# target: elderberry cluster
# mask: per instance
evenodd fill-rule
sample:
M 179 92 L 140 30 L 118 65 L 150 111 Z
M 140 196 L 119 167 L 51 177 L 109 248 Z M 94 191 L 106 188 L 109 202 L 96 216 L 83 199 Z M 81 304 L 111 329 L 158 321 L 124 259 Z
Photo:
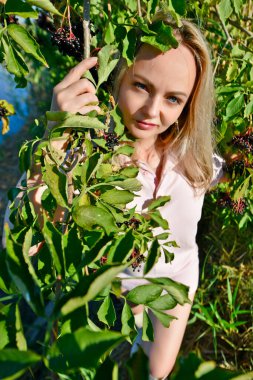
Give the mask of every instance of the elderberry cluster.
M 65 26 L 58 29 L 52 33 L 51 38 L 53 44 L 57 46 L 60 51 L 64 54 L 75 57 L 78 60 L 82 60 L 82 55 L 83 45 L 81 40 L 72 32 L 70 32 L 69 26 Z M 74 26 L 73 29 L 74 31 Z
M 1 107 L 0 105 L 0 117 L 4 117 L 7 113 L 8 112 L 6 108 L 5 107 Z
M 119 223 L 117 223 L 118 227 L 121 227 L 123 224 L 136 230 L 139 226 L 141 223 L 141 221 L 133 217 L 129 220 L 124 222 L 124 223 L 117 222 Z
M 236 214 L 243 214 L 245 210 L 246 206 L 246 202 L 244 198 L 239 198 L 238 200 L 234 201 L 229 194 L 230 193 L 221 193 L 220 197 L 217 202 L 218 205 L 223 208 L 230 208 Z
M 245 151 L 248 153 L 253 153 L 253 133 L 249 134 L 235 136 L 233 137 L 232 142 L 233 145 L 241 150 Z
M 140 253 L 139 249 L 135 248 L 134 248 L 129 258 L 128 257 L 128 261 L 132 261 L 130 260 L 135 259 L 135 260 L 131 265 L 131 266 L 134 272 L 137 268 L 138 273 L 139 271 L 140 273 L 140 269 L 142 264 L 145 260 L 145 258 L 143 254 L 140 254 Z
M 104 138 L 106 142 L 105 144 L 108 149 L 110 150 L 114 150 L 114 147 L 118 145 L 119 145 L 119 140 L 116 134 L 112 132 L 113 133 L 104 133 Z
M 5 18 L 7 25 L 12 24 L 18 24 L 18 18 L 14 15 L 5 15 L 5 17 L 2 17 L 1 15 L 1 23 L 3 27 L 5 26 L 4 23 L 4 18 Z

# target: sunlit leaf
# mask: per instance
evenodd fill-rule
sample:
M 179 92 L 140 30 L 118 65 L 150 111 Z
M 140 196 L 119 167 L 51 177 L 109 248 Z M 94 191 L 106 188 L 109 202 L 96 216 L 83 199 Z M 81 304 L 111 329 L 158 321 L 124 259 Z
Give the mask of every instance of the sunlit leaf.
M 104 300 L 101 305 L 97 313 L 98 319 L 109 326 L 113 326 L 115 322 L 116 318 L 116 315 L 114 306 L 110 296 L 109 294 Z
M 141 285 L 137 286 L 131 290 L 129 292 L 126 297 L 128 301 L 132 302 L 136 304 L 146 304 L 151 302 L 158 298 L 161 294 L 162 293 L 162 289 L 159 285 L 153 284 L 147 284 L 145 285 Z
M 114 48 L 116 47 L 110 45 L 106 45 L 99 51 L 98 56 L 98 82 L 97 87 L 98 87 L 104 82 L 107 80 L 110 74 L 115 67 L 117 63 L 119 58 L 114 58 L 118 55 L 118 51 Z
M 135 195 L 132 193 L 126 190 L 122 190 L 112 189 L 113 190 L 109 190 L 102 194 L 101 195 L 101 199 L 104 201 L 109 203 L 110 204 L 126 204 L 130 202 L 134 199 Z
M 58 171 L 55 165 L 51 163 L 49 159 L 46 156 L 44 160 L 45 165 L 45 169 L 44 178 L 46 183 L 57 202 L 59 206 L 65 207 L 66 208 L 68 207 L 67 192 L 67 180 L 65 175 Z
M 10 15 L 13 14 L 25 18 L 37 18 L 38 16 L 38 12 L 36 12 L 29 4 L 22 2 L 24 1 L 8 0 L 5 7 L 5 13 Z
M 171 197 L 169 196 L 161 196 L 157 198 L 152 201 L 148 206 L 148 210 L 150 211 L 159 207 L 161 207 L 168 203 L 171 199 Z
M 13 375 L 18 374 L 16 373 L 23 374 L 20 371 L 24 370 L 33 365 L 37 363 L 41 360 L 41 357 L 35 353 L 31 351 L 20 351 L 15 349 L 7 348 L 9 349 L 0 350 L 0 379 L 4 379 Z
M 121 331 L 123 335 L 130 335 L 133 331 L 137 331 L 135 329 L 135 321 L 131 307 L 130 307 L 126 301 L 125 301 L 121 316 L 121 319 L 122 327 Z
M 48 66 L 46 61 L 39 48 L 39 45 L 32 36 L 23 26 L 15 24 L 9 24 L 7 28 L 9 36 L 27 53 L 30 54 L 36 59 L 42 63 L 46 66 Z
M 231 5 L 231 1 L 229 0 L 221 0 L 219 4 L 218 5 L 218 11 L 221 18 L 224 23 L 228 18 L 229 18 L 233 11 L 233 9 Z
M 166 277 L 161 277 L 159 278 L 147 278 L 148 280 L 154 284 L 159 285 L 157 284 L 161 285 L 163 289 L 167 291 L 167 293 L 171 295 L 181 306 L 185 303 L 191 303 L 191 302 L 188 297 L 188 293 L 189 287 L 185 285 L 172 280 Z
M 76 224 L 84 229 L 91 230 L 95 226 L 101 226 L 106 232 L 108 234 L 117 230 L 117 228 L 115 224 L 114 219 L 110 213 L 99 207 L 95 206 L 80 206 L 78 207 L 74 207 L 73 212 L 73 218 Z
M 231 117 L 240 112 L 244 105 L 244 96 L 242 93 L 241 95 L 231 100 L 228 104 L 226 108 L 226 117 Z
M 142 336 L 142 340 L 145 341 L 154 341 L 154 333 L 152 323 L 148 314 L 145 309 L 143 312 L 143 319 Z
M 169 315 L 164 312 L 162 312 L 159 310 L 154 309 L 152 308 L 151 310 L 152 312 L 158 320 L 162 323 L 164 327 L 168 328 L 170 325 L 171 321 L 172 321 L 177 318 Z
M 37 7 L 49 12 L 53 14 L 55 14 L 59 16 L 63 16 L 61 14 L 54 6 L 51 2 L 52 1 L 46 0 L 26 0 L 26 2 Z
M 169 294 L 164 294 L 166 295 L 161 296 L 153 301 L 147 304 L 148 307 L 161 310 L 168 310 L 172 309 L 177 305 L 177 301 Z

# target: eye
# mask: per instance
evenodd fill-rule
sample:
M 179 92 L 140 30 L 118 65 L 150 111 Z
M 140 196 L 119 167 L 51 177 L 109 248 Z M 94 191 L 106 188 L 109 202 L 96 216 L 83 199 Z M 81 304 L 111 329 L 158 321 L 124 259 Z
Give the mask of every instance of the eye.
M 173 96 L 169 96 L 167 99 L 170 103 L 175 104 L 180 104 L 180 101 L 177 97 Z
M 142 90 L 147 90 L 147 89 L 146 85 L 140 82 L 134 82 L 134 86 L 137 88 L 141 89 Z

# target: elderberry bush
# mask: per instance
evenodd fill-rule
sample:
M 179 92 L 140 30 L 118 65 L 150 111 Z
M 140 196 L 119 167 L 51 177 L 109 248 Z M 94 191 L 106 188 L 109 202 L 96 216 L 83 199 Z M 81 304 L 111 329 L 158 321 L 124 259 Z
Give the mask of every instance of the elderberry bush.
M 229 193 L 221 193 L 219 198 L 217 201 L 218 206 L 222 208 L 228 208 L 232 210 L 235 214 L 243 214 L 246 208 L 246 200 L 243 198 L 239 198 L 238 200 L 234 201 L 231 197 Z
M 248 153 L 253 153 L 253 133 L 249 134 L 234 136 L 232 140 L 232 145 L 242 151 L 246 151 Z
M 106 140 L 106 144 L 105 144 L 108 149 L 110 150 L 114 150 L 114 147 L 118 145 L 119 145 L 119 140 L 116 134 L 114 133 L 104 133 L 104 139 Z
M 71 31 L 70 30 L 68 26 L 63 26 L 65 27 L 58 28 L 56 31 L 52 32 L 51 39 L 52 43 L 57 46 L 60 52 L 67 55 L 72 56 L 78 60 L 81 61 L 83 57 L 82 53 L 83 51 L 83 41 L 79 38 Z M 73 25 L 73 30 L 75 30 L 74 26 Z

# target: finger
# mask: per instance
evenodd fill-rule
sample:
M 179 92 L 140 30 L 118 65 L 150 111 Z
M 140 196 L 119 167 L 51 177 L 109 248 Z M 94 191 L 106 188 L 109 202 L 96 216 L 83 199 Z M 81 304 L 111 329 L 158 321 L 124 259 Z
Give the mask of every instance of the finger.
M 63 90 L 61 91 L 69 91 L 69 94 L 71 94 L 71 96 L 85 94 L 83 93 L 88 93 L 95 94 L 96 92 L 96 90 L 93 84 L 87 79 L 83 78 L 84 79 L 80 79 Z
M 82 61 L 77 65 L 70 70 L 70 71 L 66 76 L 61 83 L 61 84 L 63 87 L 67 87 L 73 83 L 79 80 L 85 72 L 96 65 L 97 61 L 97 57 L 92 57 Z
M 79 108 L 80 109 L 84 106 L 93 105 L 97 105 L 98 103 L 98 99 L 96 95 L 88 93 L 84 93 L 86 94 L 80 95 L 70 99 L 66 96 L 64 98 L 61 102 L 61 107 L 59 108 L 63 111 L 74 113 L 79 112 Z
M 99 113 L 100 115 L 101 111 L 100 107 L 96 106 L 85 106 L 81 108 L 78 112 L 83 115 L 85 115 L 92 111 L 97 111 L 98 115 Z

